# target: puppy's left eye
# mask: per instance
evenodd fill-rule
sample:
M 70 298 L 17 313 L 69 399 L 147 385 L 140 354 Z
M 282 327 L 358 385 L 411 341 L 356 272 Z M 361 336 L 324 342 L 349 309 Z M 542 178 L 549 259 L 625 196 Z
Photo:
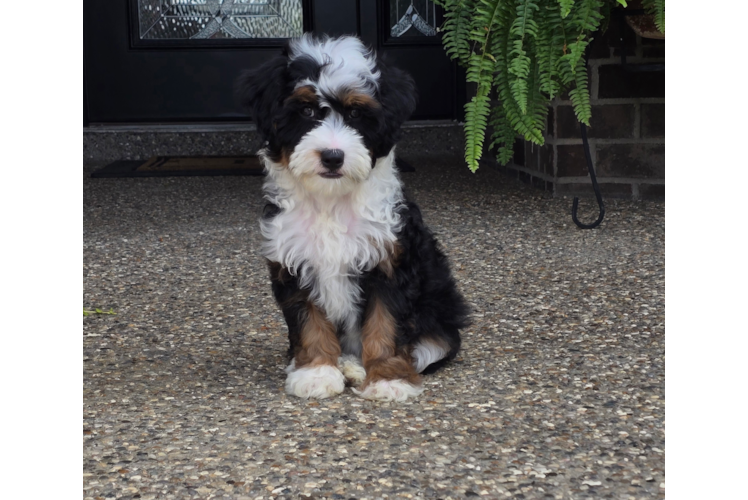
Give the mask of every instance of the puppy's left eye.
M 361 113 L 359 109 L 354 109 L 356 108 L 352 109 L 351 109 L 348 114 L 349 118 L 354 118 L 352 119 L 359 118 L 361 114 Z
M 306 106 L 301 110 L 303 116 L 310 117 L 310 118 L 314 116 L 315 112 L 314 108 L 310 106 Z

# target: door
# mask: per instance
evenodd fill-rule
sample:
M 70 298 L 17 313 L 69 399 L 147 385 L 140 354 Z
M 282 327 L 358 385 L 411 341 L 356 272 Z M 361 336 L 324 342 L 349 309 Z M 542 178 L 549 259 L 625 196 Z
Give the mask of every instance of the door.
M 421 98 L 413 119 L 459 118 L 458 80 L 455 67 L 445 55 L 436 28 L 442 23 L 441 10 L 427 0 L 106 0 L 84 0 L 84 123 L 202 122 L 239 121 L 249 119 L 233 101 L 233 82 L 242 70 L 258 65 L 277 55 L 287 39 L 308 31 L 336 36 L 343 34 L 357 35 L 374 47 L 393 64 L 410 72 L 415 78 Z
M 462 119 L 465 100 L 465 88 L 464 71 L 449 60 L 445 53 L 438 30 L 444 21 L 442 9 L 429 0 L 360 0 L 361 24 L 359 35 L 364 41 L 377 49 L 379 53 L 394 65 L 409 72 L 414 78 L 418 87 L 419 99 L 418 107 L 411 119 Z

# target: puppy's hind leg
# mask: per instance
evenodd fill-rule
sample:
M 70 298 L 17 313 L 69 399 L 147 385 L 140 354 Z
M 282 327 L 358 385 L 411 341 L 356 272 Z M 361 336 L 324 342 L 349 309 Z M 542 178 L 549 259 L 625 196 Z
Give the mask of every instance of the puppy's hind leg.
M 373 297 L 370 301 L 362 330 L 363 364 L 366 370 L 366 377 L 360 391 L 354 389 L 355 393 L 366 399 L 370 399 L 401 402 L 417 396 L 423 391 L 420 381 L 420 377 L 416 371 L 407 352 L 396 347 L 397 326 L 394 319 L 383 302 L 378 297 Z

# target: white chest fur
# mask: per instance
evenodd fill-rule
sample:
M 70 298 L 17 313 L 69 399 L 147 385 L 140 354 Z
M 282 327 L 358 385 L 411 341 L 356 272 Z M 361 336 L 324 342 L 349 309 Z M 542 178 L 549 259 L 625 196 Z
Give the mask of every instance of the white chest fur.
M 287 169 L 266 163 L 269 178 L 264 187 L 267 199 L 282 209 L 273 219 L 262 221 L 263 255 L 272 261 L 279 262 L 298 278 L 302 287 L 310 291 L 310 297 L 323 310 L 331 321 L 343 324 L 350 335 L 355 333 L 361 293 L 357 278 L 360 273 L 372 269 L 387 256 L 388 249 L 395 240 L 399 222 L 396 207 L 402 200 L 401 184 L 393 168 L 392 155 L 378 161 L 368 178 L 350 191 L 339 195 L 314 195 L 302 189 Z

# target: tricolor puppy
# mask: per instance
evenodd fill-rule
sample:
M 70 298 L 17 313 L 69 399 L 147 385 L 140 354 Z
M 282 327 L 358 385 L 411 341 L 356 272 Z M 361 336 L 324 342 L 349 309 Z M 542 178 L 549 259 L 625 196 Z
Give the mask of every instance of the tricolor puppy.
M 240 76 L 236 90 L 243 105 L 248 109 L 267 142 L 260 153 L 267 175 L 264 190 L 267 202 L 261 221 L 263 255 L 268 259 L 273 292 L 286 318 L 290 340 L 287 393 L 304 398 L 326 398 L 343 392 L 347 380 L 362 398 L 403 401 L 422 392 L 420 373 L 432 371 L 454 357 L 460 346 L 459 329 L 467 324 L 468 309 L 451 276 L 447 259 L 423 222 L 418 206 L 406 199 L 394 163 L 394 148 L 401 126 L 416 107 L 415 83 L 405 72 L 385 65 L 355 37 L 317 38 L 307 35 L 290 42 L 284 55 Z

